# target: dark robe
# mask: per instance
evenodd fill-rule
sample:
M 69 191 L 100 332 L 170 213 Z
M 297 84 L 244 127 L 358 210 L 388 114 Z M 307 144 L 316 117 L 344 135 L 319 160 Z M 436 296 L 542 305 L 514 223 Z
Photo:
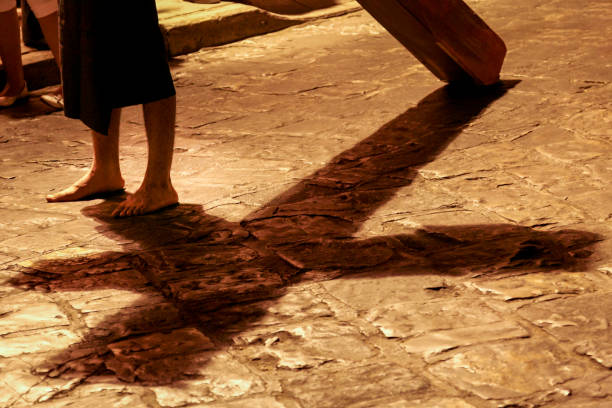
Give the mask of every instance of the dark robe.
M 152 102 L 176 95 L 167 60 L 163 37 L 159 27 L 155 0 L 60 0 L 60 11 L 62 58 L 62 78 L 66 116 L 82 120 L 88 127 L 102 134 L 108 134 L 111 112 L 115 108 Z

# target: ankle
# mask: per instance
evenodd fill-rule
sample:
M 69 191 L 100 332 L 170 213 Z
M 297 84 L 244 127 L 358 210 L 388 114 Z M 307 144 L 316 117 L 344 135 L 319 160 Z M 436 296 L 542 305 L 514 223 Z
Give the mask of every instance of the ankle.
M 16 83 L 10 82 L 6 84 L 4 88 L 0 93 L 0 95 L 5 96 L 16 96 L 23 92 L 26 86 L 26 83 L 23 79 L 20 84 L 19 82 Z
M 171 183 L 161 182 L 152 182 L 144 181 L 143 179 L 143 182 L 140 188 L 140 189 L 148 191 L 169 192 L 175 192 L 175 190 Z
M 146 173 L 142 183 L 142 187 L 151 188 L 165 190 L 172 190 L 174 189 L 172 184 L 171 177 L 148 176 Z
M 111 180 L 123 180 L 120 169 L 114 166 L 93 165 L 89 172 L 89 176 L 92 178 L 101 178 Z

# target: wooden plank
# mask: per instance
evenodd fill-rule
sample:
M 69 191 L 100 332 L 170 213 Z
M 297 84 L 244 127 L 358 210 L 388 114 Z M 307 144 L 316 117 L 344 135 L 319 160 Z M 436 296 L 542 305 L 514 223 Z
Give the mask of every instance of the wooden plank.
M 461 0 L 357 0 L 361 5 L 439 79 L 448 82 L 464 81 L 471 77 L 477 84 L 488 85 L 499 82 L 499 75 L 507 49 L 502 39 L 486 25 L 486 23 Z

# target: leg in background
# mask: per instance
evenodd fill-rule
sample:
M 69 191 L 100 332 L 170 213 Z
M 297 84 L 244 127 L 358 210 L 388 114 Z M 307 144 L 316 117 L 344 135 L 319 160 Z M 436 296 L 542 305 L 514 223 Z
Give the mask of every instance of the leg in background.
M 59 29 L 58 12 L 55 12 L 49 15 L 38 19 L 40 26 L 46 41 L 50 48 L 55 59 L 57 63 L 58 67 L 61 67 L 60 55 L 59 36 Z
M 59 30 L 58 11 L 46 16 L 38 19 L 42 31 L 48 45 L 60 70 L 61 70 L 61 60 L 59 38 Z M 56 103 L 51 105 L 55 107 L 60 107 L 60 102 L 63 94 L 61 85 L 53 93 L 50 99 Z M 46 103 L 50 103 L 45 100 L 46 96 L 42 98 Z
M 0 94 L 2 96 L 12 97 L 18 95 L 24 90 L 25 83 L 21 55 L 21 41 L 17 9 L 13 9 L 5 12 L 0 12 L 0 57 L 2 60 L 7 77 L 7 84 L 4 90 Z

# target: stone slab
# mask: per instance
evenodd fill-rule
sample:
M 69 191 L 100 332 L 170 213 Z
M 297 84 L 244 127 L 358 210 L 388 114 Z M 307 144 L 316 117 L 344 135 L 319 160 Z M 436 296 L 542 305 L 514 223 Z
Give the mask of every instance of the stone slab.
M 290 390 L 297 398 L 303 406 L 314 406 L 322 408 L 329 408 L 341 406 L 345 406 L 369 399 L 374 400 L 380 398 L 409 393 L 415 393 L 426 390 L 429 385 L 427 381 L 409 370 L 394 364 L 379 363 L 370 365 L 353 366 L 350 370 L 334 368 L 321 368 L 316 371 L 310 370 L 302 374 L 296 374 L 291 378 L 281 382 L 284 389 Z
M 5 336 L 22 332 L 27 332 L 40 329 L 61 328 L 68 328 L 70 325 L 68 318 L 60 308 L 48 297 L 42 294 L 34 293 L 20 293 L 0 299 L 0 328 L 0 336 Z
M 475 406 L 459 398 L 445 398 L 441 397 L 428 399 L 416 399 L 412 400 L 407 398 L 403 398 L 389 398 L 358 403 L 350 405 L 348 408 L 476 408 Z
M 465 285 L 474 288 L 483 293 L 489 293 L 502 298 L 506 301 L 537 298 L 547 295 L 567 295 L 597 292 L 601 290 L 612 290 L 612 279 L 604 274 L 596 272 L 577 272 L 549 271 L 510 277 L 503 279 L 484 279 L 470 282 Z
M 421 353 L 427 358 L 435 354 L 462 346 L 466 346 L 501 340 L 529 337 L 529 333 L 526 329 L 514 322 L 508 321 L 501 321 L 503 322 L 490 323 L 486 325 L 431 332 L 421 336 L 403 342 L 403 348 L 410 353 Z
M 224 353 L 214 353 L 212 354 L 201 354 L 197 365 L 185 370 L 186 378 L 171 384 L 151 387 L 157 403 L 165 407 L 179 407 L 191 404 L 199 404 L 250 397 L 253 394 L 261 393 L 266 389 L 264 381 L 257 375 L 234 359 L 231 355 Z
M 612 368 L 612 292 L 586 295 L 558 299 L 539 304 L 529 305 L 519 310 L 519 314 L 533 323 L 542 328 L 561 341 L 570 345 L 578 353 L 589 357 L 606 368 Z
M 12 334 L 8 334 L 0 338 L 0 356 L 7 357 L 18 356 L 23 354 L 53 351 L 55 350 L 59 351 L 79 342 L 83 339 L 71 330 L 64 328 L 50 328 L 46 329 L 40 329 Z
M 321 319 L 313 322 L 306 322 L 299 324 L 267 326 L 245 331 L 234 338 L 238 350 L 244 347 L 244 352 L 236 352 L 245 359 L 251 360 L 251 364 L 258 366 L 261 370 L 268 370 L 276 368 L 290 370 L 304 370 L 330 363 L 357 363 L 376 357 L 378 353 L 373 347 L 367 344 L 365 338 L 358 328 L 339 322 L 327 319 Z
M 478 299 L 470 298 L 452 298 L 454 299 L 435 300 L 424 302 L 408 302 L 383 305 L 370 309 L 366 315 L 366 319 L 379 329 L 386 338 L 416 338 L 433 332 L 464 328 L 500 322 L 501 317 Z
M 204 404 L 197 404 L 190 407 L 195 408 L 266 408 L 301 408 L 297 402 L 288 398 L 268 397 L 252 397 L 243 399 L 231 401 L 227 401 L 222 403 Z
M 552 343 L 530 339 L 506 343 L 481 345 L 468 351 L 460 352 L 447 360 L 434 365 L 428 369 L 433 374 L 450 382 L 460 388 L 473 393 L 483 399 L 498 400 L 514 400 L 527 397 L 533 394 L 552 391 L 558 386 L 571 379 L 578 378 L 584 374 L 584 368 L 572 361 L 570 357 Z
M 117 390 L 115 391 L 106 391 L 94 392 L 78 397 L 78 404 L 84 407 L 107 406 L 111 406 L 114 408 L 149 408 L 150 406 L 147 402 L 143 401 L 140 396 L 136 394 L 126 393 L 125 390 Z M 71 397 L 63 398 L 61 396 L 50 399 L 37 401 L 36 407 L 47 408 L 70 408 L 74 407 L 75 400 Z M 15 408 L 24 408 L 31 407 L 32 402 L 24 402 L 23 405 L 17 404 L 14 405 Z
M 117 342 L 107 345 L 114 357 L 105 363 L 108 368 L 117 374 L 118 378 L 124 381 L 133 382 L 137 379 L 141 381 L 172 382 L 181 378 L 184 374 L 184 370 L 189 369 L 184 364 L 192 360 L 191 355 L 215 348 L 212 341 L 195 328 L 182 328 L 168 333 L 156 333 Z
M 437 298 L 437 293 L 427 288 L 447 286 L 452 278 L 435 275 L 420 275 L 418 279 L 405 279 L 400 276 L 391 276 L 385 275 L 378 277 L 373 277 L 369 274 L 363 276 L 355 275 L 353 279 L 339 279 L 320 283 L 333 296 L 355 309 L 365 311 L 381 306 L 417 300 L 427 301 Z

